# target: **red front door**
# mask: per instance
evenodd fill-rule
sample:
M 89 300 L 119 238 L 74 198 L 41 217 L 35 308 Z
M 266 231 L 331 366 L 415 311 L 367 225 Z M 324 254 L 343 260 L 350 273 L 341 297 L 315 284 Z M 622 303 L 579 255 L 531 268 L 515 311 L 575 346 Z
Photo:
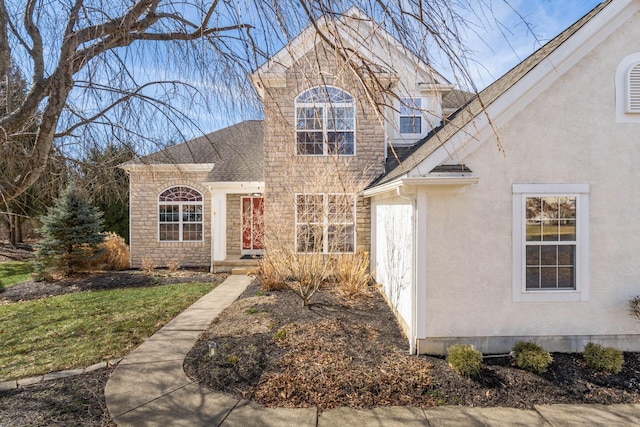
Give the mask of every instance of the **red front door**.
M 258 254 L 262 252 L 263 246 L 262 244 L 264 231 L 263 222 L 263 217 L 264 201 L 263 197 L 242 197 L 241 201 L 242 211 L 242 254 Z

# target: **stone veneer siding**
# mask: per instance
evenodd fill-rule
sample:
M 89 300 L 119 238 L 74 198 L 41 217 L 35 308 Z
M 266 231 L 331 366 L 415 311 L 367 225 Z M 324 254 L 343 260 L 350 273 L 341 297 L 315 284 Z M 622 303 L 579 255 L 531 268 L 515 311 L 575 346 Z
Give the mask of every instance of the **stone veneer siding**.
M 209 190 L 201 184 L 207 178 L 207 172 L 155 172 L 150 169 L 146 171 L 132 171 L 130 175 L 130 238 L 131 264 L 132 268 L 140 268 L 145 257 L 157 267 L 165 266 L 171 262 L 177 261 L 181 266 L 204 267 L 209 267 L 211 258 L 211 199 Z M 189 186 L 199 191 L 203 196 L 203 205 L 204 213 L 203 224 L 204 240 L 200 242 L 159 242 L 158 237 L 158 197 L 161 192 L 173 186 Z
M 357 186 L 359 192 L 376 177 L 384 172 L 384 155 L 385 133 L 382 118 L 370 103 L 359 81 L 346 66 L 339 66 L 335 56 L 329 49 L 322 49 L 320 44 L 317 49 L 309 53 L 296 63 L 286 72 L 286 87 L 266 87 L 264 98 L 265 133 L 264 150 L 265 204 L 265 228 L 267 243 L 274 238 L 287 240 L 293 242 L 295 238 L 295 194 L 306 193 L 331 193 L 352 192 Z M 318 85 L 333 85 L 350 93 L 355 98 L 356 129 L 355 156 L 296 156 L 295 115 L 295 98 L 303 91 Z M 370 228 L 371 218 L 369 201 L 358 196 L 356 212 L 356 249 L 370 251 Z M 341 177 L 347 177 L 347 181 L 361 181 L 355 186 L 349 184 L 344 192 Z

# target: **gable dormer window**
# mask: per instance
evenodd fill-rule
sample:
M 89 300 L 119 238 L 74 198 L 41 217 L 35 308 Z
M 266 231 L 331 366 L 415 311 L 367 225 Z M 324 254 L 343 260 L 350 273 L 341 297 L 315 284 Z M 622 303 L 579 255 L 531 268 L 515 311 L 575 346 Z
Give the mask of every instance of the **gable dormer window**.
M 296 155 L 355 155 L 355 117 L 354 100 L 352 96 L 344 90 L 330 86 L 319 86 L 307 90 L 298 95 L 295 100 L 296 140 Z
M 399 129 L 401 134 L 422 134 L 422 119 L 421 110 L 422 98 L 400 98 L 399 115 Z

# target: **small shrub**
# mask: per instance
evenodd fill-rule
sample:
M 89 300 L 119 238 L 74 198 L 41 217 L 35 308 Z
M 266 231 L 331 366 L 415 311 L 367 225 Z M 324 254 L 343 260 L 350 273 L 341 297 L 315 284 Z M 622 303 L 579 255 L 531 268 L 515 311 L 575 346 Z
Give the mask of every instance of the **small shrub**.
M 259 271 L 257 276 L 263 290 L 268 291 L 273 291 L 282 290 L 286 287 L 284 270 L 286 271 L 284 263 L 280 257 L 272 256 L 269 252 L 265 252 L 264 257 L 259 262 Z
M 550 353 L 546 351 L 538 344 L 531 342 L 518 342 L 513 349 L 514 356 L 517 366 L 522 369 L 538 374 L 544 373 L 553 359 Z
M 104 243 L 100 246 L 101 254 L 94 265 L 103 267 L 109 270 L 127 270 L 130 266 L 130 255 L 129 248 L 124 239 L 115 233 L 109 232 L 106 235 Z
M 180 269 L 180 262 L 178 259 L 174 258 L 169 261 L 166 266 L 168 272 L 170 273 L 174 273 L 178 270 Z
M 155 268 L 156 270 L 156 265 L 151 258 L 147 257 L 143 257 L 141 263 L 141 270 L 147 275 L 153 275 Z
M 593 343 L 589 343 L 585 346 L 583 356 L 587 364 L 592 368 L 599 371 L 615 374 L 619 373 L 622 369 L 624 361 L 624 356 L 622 352 L 612 347 L 604 347 L 601 345 Z
M 461 343 L 450 346 L 448 350 L 447 361 L 452 368 L 460 375 L 467 377 L 474 377 L 480 374 L 482 365 L 482 353 L 473 346 L 468 344 Z
M 362 251 L 355 254 L 343 254 L 338 257 L 335 269 L 335 274 L 338 281 L 338 285 L 342 292 L 349 296 L 353 296 L 362 294 L 366 292 L 372 280 L 369 270 L 370 261 L 368 252 Z
M 629 310 L 630 314 L 638 320 L 640 321 L 640 296 L 634 296 L 629 302 Z

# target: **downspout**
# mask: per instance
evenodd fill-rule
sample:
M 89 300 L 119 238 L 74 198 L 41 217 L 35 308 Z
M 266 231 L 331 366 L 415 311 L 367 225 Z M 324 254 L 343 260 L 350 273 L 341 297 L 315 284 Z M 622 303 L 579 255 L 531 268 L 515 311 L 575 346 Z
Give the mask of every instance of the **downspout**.
M 410 355 L 416 354 L 417 306 L 417 259 L 416 252 L 417 246 L 416 223 L 417 219 L 416 206 L 416 198 L 403 192 L 402 191 L 400 186 L 395 189 L 398 197 L 409 201 L 413 210 L 412 217 L 412 249 L 411 254 L 412 258 L 411 263 L 412 272 L 411 277 L 411 285 L 412 305 L 411 316 L 409 328 Z

